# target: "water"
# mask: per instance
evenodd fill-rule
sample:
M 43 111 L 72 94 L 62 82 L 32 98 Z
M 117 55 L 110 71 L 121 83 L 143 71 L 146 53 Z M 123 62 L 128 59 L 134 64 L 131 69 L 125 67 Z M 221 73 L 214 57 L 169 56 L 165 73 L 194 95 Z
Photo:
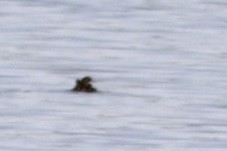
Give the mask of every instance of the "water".
M 0 118 L 0 150 L 17 151 L 35 150 L 40 151 L 92 151 L 196 151 L 227 150 L 227 104 L 226 100 L 227 78 L 227 4 L 225 0 L 190 0 L 186 1 L 148 0 L 94 0 L 90 1 L 70 0 L 19 0 L 0 0 L 0 8 Z M 69 91 L 74 85 L 75 79 L 90 74 L 94 79 L 94 85 L 101 91 L 95 94 L 73 93 Z

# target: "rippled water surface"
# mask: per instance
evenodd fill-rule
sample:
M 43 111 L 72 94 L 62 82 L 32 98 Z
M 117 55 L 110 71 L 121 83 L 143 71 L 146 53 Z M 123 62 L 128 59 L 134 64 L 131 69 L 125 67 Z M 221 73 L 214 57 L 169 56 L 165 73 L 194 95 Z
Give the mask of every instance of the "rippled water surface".
M 164 0 L 89 0 L 0 0 L 0 145 L 0 150 L 9 151 L 130 151 L 214 151 L 227 150 L 227 39 L 227 2 L 223 0 L 174 0 L 170 1 Z M 99 93 L 90 94 L 76 93 L 69 91 L 74 85 L 75 79 L 90 74 L 94 79 L 94 86 L 99 89 Z

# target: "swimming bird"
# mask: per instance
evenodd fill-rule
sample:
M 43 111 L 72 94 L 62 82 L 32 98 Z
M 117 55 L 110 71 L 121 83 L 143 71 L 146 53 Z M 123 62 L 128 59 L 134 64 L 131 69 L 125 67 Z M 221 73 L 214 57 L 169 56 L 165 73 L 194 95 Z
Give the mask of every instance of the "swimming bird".
M 85 77 L 81 79 L 77 79 L 76 81 L 76 85 L 75 86 L 72 90 L 73 91 L 88 92 L 95 92 L 97 91 L 96 88 L 93 87 L 91 83 L 92 82 L 92 78 L 89 76 L 85 76 Z

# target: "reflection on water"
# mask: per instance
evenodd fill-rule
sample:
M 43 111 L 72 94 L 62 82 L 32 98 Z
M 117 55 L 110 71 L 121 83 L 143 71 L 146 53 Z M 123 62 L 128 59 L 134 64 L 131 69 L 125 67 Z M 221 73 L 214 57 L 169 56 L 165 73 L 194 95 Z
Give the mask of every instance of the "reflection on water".
M 0 134 L 1 138 L 0 149 L 13 151 L 36 150 L 99 150 L 111 150 L 115 151 L 136 150 L 155 150 L 159 151 L 168 150 L 213 150 L 225 150 L 227 146 L 226 97 L 227 80 L 226 47 L 226 2 L 222 0 L 191 0 L 182 2 L 177 0 L 171 1 L 154 1 L 139 0 L 113 1 L 95 0 L 91 2 L 86 1 L 68 0 L 63 1 L 55 0 L 24 0 L 18 1 L 12 0 L 10 1 L 0 1 L 0 44 L 0 103 Z M 98 88 L 99 92 L 93 94 L 73 93 L 69 90 L 74 86 L 76 78 L 80 78 L 86 75 L 91 75 L 94 79 L 94 86 Z

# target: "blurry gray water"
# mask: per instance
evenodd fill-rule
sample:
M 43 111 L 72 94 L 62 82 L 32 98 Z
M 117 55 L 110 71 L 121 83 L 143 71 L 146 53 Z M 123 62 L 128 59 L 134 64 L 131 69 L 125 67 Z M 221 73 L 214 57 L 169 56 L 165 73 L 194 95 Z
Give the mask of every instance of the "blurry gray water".
M 174 0 L 170 1 L 164 0 L 71 0 L 0 0 L 0 7 L 0 151 L 7 151 L 140 151 L 216 151 L 227 150 L 227 14 L 227 0 Z M 74 85 L 75 79 L 90 74 L 94 79 L 94 85 L 101 91 L 95 94 L 73 93 L 69 91 Z

